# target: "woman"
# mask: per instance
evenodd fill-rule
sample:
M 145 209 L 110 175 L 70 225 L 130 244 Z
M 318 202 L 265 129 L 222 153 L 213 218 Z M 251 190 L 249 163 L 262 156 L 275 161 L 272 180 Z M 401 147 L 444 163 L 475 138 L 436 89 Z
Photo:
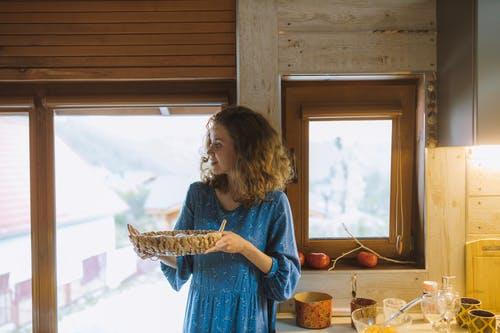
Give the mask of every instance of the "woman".
M 277 301 L 286 300 L 292 296 L 300 276 L 300 266 L 297 254 L 291 211 L 287 197 L 282 191 L 291 176 L 290 161 L 278 135 L 263 116 L 245 107 L 237 106 L 226 108 L 211 117 L 207 125 L 206 154 L 201 161 L 202 182 L 193 183 L 190 187 L 175 229 L 219 229 L 223 219 L 227 220 L 223 237 L 203 255 L 171 257 L 161 257 L 161 269 L 174 289 L 178 291 L 188 279 L 192 277 L 184 323 L 184 332 L 274 332 Z

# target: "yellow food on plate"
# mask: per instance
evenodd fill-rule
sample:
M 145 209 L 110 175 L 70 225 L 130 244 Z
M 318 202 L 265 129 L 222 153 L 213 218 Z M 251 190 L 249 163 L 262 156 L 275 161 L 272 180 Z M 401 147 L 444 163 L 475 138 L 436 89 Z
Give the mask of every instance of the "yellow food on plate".
M 397 330 L 392 326 L 387 326 L 383 327 L 379 325 L 373 325 L 368 327 L 362 332 L 365 333 L 397 333 Z

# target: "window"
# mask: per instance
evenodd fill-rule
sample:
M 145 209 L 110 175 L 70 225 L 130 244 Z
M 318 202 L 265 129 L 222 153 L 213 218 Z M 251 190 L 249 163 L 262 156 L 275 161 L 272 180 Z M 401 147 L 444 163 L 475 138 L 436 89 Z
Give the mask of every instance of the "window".
M 338 219 L 346 224 L 351 232 L 358 237 L 368 238 L 389 237 L 390 177 L 392 120 L 329 120 L 309 121 L 309 158 L 308 162 L 309 168 L 309 219 L 308 234 L 311 239 L 331 238 L 336 239 L 349 237 L 340 223 L 329 223 Z
M 31 331 L 32 319 L 32 298 L 31 283 L 32 279 L 31 266 L 30 185 L 29 123 L 27 113 L 23 114 L 11 115 L 0 113 L 0 265 L 0 331 L 18 332 Z
M 84 111 L 56 110 L 54 129 L 56 199 L 58 314 L 58 331 L 70 333 L 84 332 L 137 331 L 162 332 L 166 321 L 171 331 L 181 331 L 189 285 L 177 292 L 170 287 L 160 270 L 158 262 L 144 261 L 137 257 L 128 238 L 127 223 L 132 224 L 142 231 L 166 230 L 173 228 L 190 183 L 198 179 L 200 154 L 209 113 L 219 108 L 198 108 L 199 114 L 192 115 L 178 114 L 178 108 L 170 108 L 168 117 L 157 108 L 150 108 L 150 115 L 129 115 L 133 113 L 147 113 L 147 109 L 124 108 L 120 110 L 90 109 Z
M 384 255 L 396 258 L 411 258 L 415 256 L 415 230 L 420 225 L 416 205 L 416 102 L 417 80 L 395 80 L 390 81 L 337 81 L 331 82 L 285 81 L 283 85 L 284 111 L 283 129 L 286 142 L 294 156 L 296 173 L 295 181 L 287 188 L 294 217 L 298 247 L 305 252 L 324 252 L 335 258 L 357 246 L 346 230 L 366 245 Z

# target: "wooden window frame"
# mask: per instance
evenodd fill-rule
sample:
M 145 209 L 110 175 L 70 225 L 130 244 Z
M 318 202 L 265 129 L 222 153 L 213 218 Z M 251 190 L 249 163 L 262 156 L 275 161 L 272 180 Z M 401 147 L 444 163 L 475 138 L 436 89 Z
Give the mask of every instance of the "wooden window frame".
M 138 108 L 136 115 L 144 114 L 153 108 L 168 105 L 174 106 L 181 113 L 184 107 L 205 105 L 212 106 L 236 103 L 236 82 L 232 80 L 209 80 L 207 81 L 148 81 L 126 82 L 122 81 L 54 82 L 0 82 L 0 115 L 17 114 L 29 114 L 30 158 L 30 198 L 31 220 L 32 286 L 33 332 L 57 332 L 58 327 L 57 310 L 56 247 L 55 172 L 54 147 L 54 117 L 59 107 L 65 109 L 64 114 L 81 114 L 87 110 L 99 108 L 104 112 L 117 114 L 118 108 L 126 105 Z M 127 111 L 126 115 L 134 114 Z
M 423 245 L 421 236 L 422 222 L 419 215 L 418 203 L 417 154 L 417 97 L 419 86 L 418 79 L 402 79 L 398 80 L 370 81 L 282 81 L 283 133 L 285 142 L 294 155 L 296 174 L 295 181 L 287 187 L 287 193 L 291 203 L 295 226 L 296 237 L 299 249 L 304 252 L 325 252 L 333 258 L 353 249 L 357 246 L 352 239 L 308 239 L 308 192 L 308 122 L 317 120 L 392 119 L 391 180 L 390 209 L 390 233 L 388 238 L 364 238 L 360 239 L 365 245 L 385 256 L 421 262 L 423 258 L 416 260 Z M 397 157 L 401 152 L 402 178 L 402 198 L 404 218 L 402 224 L 398 224 L 399 231 L 403 230 L 402 238 L 402 250 L 400 254 L 396 248 L 397 242 L 395 212 L 396 195 L 395 190 L 396 186 L 395 182 Z M 399 129 L 402 141 L 399 148 L 397 143 Z

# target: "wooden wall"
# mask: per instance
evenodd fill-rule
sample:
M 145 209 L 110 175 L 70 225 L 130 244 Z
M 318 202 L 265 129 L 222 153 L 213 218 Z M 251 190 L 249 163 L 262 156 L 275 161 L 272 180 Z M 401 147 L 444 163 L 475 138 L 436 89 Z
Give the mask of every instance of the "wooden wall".
M 236 71 L 235 0 L 143 1 L 20 1 L 0 0 L 0 81 L 61 80 L 107 80 L 236 79 Z
M 277 10 L 279 37 L 279 72 L 285 74 L 308 73 L 312 74 L 359 73 L 373 73 L 431 71 L 436 69 L 436 54 L 435 50 L 436 38 L 435 0 L 404 1 L 390 0 L 365 1 L 278 0 Z
M 430 279 L 441 282 L 441 275 L 453 275 L 457 278 L 453 283 L 462 295 L 465 290 L 465 254 L 464 250 L 466 234 L 466 206 L 465 202 L 466 194 L 466 152 L 464 147 L 456 148 L 431 148 L 426 150 L 426 170 L 425 174 L 426 208 L 426 255 L 427 269 Z
M 350 74 L 403 73 L 436 71 L 436 0 L 238 0 L 238 63 L 239 102 L 264 112 L 277 128 L 281 128 L 280 97 L 280 79 L 282 75 L 305 74 Z M 248 23 L 253 24 L 250 30 Z
M 500 146 L 485 147 L 474 147 L 467 149 L 467 195 L 466 199 L 467 209 L 467 232 L 466 237 L 467 241 L 488 238 L 500 238 Z
M 276 8 L 275 0 L 238 0 L 237 22 L 238 26 L 238 67 L 237 90 L 238 102 L 251 107 L 265 114 L 273 123 L 276 128 L 280 128 L 279 84 L 278 63 L 278 38 Z

